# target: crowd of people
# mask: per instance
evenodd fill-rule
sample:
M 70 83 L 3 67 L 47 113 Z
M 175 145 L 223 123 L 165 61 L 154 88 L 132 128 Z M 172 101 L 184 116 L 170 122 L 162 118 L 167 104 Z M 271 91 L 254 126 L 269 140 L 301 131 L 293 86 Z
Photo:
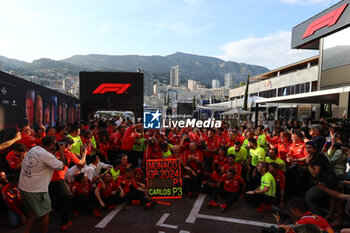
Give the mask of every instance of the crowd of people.
M 334 232 L 332 228 L 343 226 L 347 215 L 350 211 L 349 176 L 347 172 L 347 165 L 350 161 L 349 138 L 341 122 L 329 124 L 323 119 L 315 125 L 306 120 L 300 124 L 296 121 L 276 121 L 272 124 L 259 125 L 256 129 L 245 121 L 238 127 L 231 127 L 224 120 L 221 128 L 191 128 L 143 129 L 143 124 L 135 124 L 129 119 L 118 118 L 109 119 L 95 119 L 88 123 L 63 125 L 58 123 L 56 127 L 45 128 L 42 124 L 35 130 L 24 124 L 14 138 L 0 145 L 0 188 L 2 195 L 0 199 L 0 209 L 5 211 L 10 226 L 14 227 L 25 223 L 25 232 L 29 232 L 35 221 L 39 219 L 41 232 L 47 232 L 51 210 L 60 211 L 61 217 L 61 230 L 67 230 L 72 224 L 72 217 L 77 218 L 80 214 L 88 213 L 100 218 L 102 209 L 115 209 L 118 204 L 125 202 L 130 205 L 142 205 L 146 210 L 154 207 L 156 202 L 149 197 L 146 183 L 145 162 L 150 159 L 177 159 L 181 165 L 184 197 L 195 198 L 202 192 L 208 195 L 208 208 L 217 208 L 224 211 L 231 207 L 239 199 L 243 199 L 259 213 L 267 214 L 273 204 L 282 209 L 287 208 L 296 220 L 296 224 L 311 224 L 326 232 Z M 283 223 L 280 214 L 274 213 L 279 227 L 287 232 L 299 232 L 300 227 Z M 343 228 L 342 232 L 350 232 L 350 229 Z

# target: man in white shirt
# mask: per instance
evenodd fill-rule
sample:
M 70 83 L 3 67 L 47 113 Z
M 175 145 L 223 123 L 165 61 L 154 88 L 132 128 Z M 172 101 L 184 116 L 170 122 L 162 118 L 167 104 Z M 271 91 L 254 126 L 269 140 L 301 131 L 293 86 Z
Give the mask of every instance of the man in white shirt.
M 102 162 L 100 162 L 100 159 L 98 155 L 95 154 L 90 157 L 92 159 L 92 163 L 89 164 L 89 168 L 91 168 L 93 172 L 91 175 L 91 177 L 87 174 L 90 180 L 91 180 L 95 177 L 96 177 L 100 174 L 101 170 L 101 169 L 105 169 L 112 168 L 113 166 L 109 164 L 106 164 Z
M 29 217 L 24 232 L 29 233 L 31 228 L 38 217 L 40 221 L 40 232 L 45 233 L 48 231 L 49 221 L 49 215 L 51 211 L 51 202 L 48 191 L 48 187 L 52 177 L 54 170 L 61 170 L 65 169 L 66 161 L 64 153 L 65 145 L 60 143 L 59 148 L 61 155 L 59 161 L 52 153 L 55 149 L 56 139 L 52 136 L 47 136 L 42 139 L 42 146 L 36 146 L 29 150 L 22 163 L 22 164 L 19 182 L 19 187 L 23 201 L 29 214 Z

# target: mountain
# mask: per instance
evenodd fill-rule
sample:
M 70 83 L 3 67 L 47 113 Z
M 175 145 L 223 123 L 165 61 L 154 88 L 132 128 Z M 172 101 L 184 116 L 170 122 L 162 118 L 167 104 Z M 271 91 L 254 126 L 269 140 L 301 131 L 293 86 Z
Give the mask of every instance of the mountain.
M 139 69 L 153 73 L 154 78 L 159 80 L 165 83 L 169 83 L 169 72 L 172 66 L 179 65 L 179 72 L 184 85 L 189 78 L 200 82 L 210 88 L 212 79 L 216 79 L 220 80 L 221 85 L 224 85 L 224 75 L 227 73 L 233 73 L 236 78 L 236 82 L 245 81 L 248 72 L 253 76 L 269 71 L 267 68 L 260 66 L 234 62 L 230 61 L 226 62 L 225 61 L 214 57 L 202 56 L 178 52 L 167 56 L 112 55 L 100 55 L 96 54 L 84 55 L 75 55 L 69 58 L 57 61 L 45 58 L 39 59 L 29 63 L 0 56 L 0 70 L 8 71 L 13 70 L 19 75 L 35 75 L 39 77 L 63 77 L 54 73 L 66 75 L 78 76 L 79 71 L 130 71 L 135 72 Z M 50 75 L 46 75 L 49 69 Z
M 163 74 L 160 76 L 166 77 L 168 84 L 169 80 L 169 72 L 172 66 L 179 65 L 180 69 L 179 73 L 184 84 L 187 79 L 193 79 L 207 85 L 207 87 L 211 87 L 211 80 L 216 79 L 220 80 L 222 86 L 224 83 L 224 75 L 227 73 L 234 73 L 236 77 L 236 82 L 245 81 L 247 73 L 249 73 L 253 76 L 269 71 L 266 67 L 234 62 L 226 62 L 220 59 L 212 57 L 195 55 L 178 52 L 174 54 L 166 56 L 143 56 L 133 55 L 117 56 L 92 54 L 88 55 L 76 55 L 60 61 L 82 67 L 88 67 L 94 70 L 113 70 L 136 71 L 138 68 L 146 71 L 157 72 Z

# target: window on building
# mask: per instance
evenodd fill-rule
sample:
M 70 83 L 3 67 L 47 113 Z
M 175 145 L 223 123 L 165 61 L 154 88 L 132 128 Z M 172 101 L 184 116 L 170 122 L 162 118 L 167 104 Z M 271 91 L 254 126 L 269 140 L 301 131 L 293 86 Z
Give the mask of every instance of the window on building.
M 299 94 L 300 92 L 300 84 L 297 84 L 295 87 L 295 94 Z
M 312 84 L 312 86 L 311 91 L 314 92 L 312 91 L 317 91 L 317 81 L 313 81 Z
M 310 92 L 310 83 L 309 82 L 305 84 L 305 92 Z

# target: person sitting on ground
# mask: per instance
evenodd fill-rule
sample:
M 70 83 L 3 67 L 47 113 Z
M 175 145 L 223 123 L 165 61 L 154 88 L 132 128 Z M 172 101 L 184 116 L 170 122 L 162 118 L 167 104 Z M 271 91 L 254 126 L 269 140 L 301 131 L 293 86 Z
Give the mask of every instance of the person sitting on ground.
M 73 211 L 76 218 L 79 214 L 84 212 L 93 213 L 95 217 L 100 217 L 101 215 L 98 210 L 94 208 L 92 196 L 92 185 L 85 173 L 80 173 L 75 177 L 75 181 L 72 187 L 73 205 Z
M 288 202 L 287 206 L 291 213 L 297 220 L 294 225 L 312 224 L 317 226 L 327 233 L 334 233 L 333 229 L 331 227 L 327 222 L 325 219 L 318 215 L 313 214 L 310 210 L 308 206 L 306 201 L 302 198 L 298 197 L 294 197 Z M 274 214 L 274 216 L 280 228 L 284 229 L 286 233 L 293 233 L 293 226 L 291 225 L 285 225 L 281 223 L 280 217 L 278 214 Z
M 218 194 L 220 194 L 226 200 L 224 203 L 220 204 L 220 207 L 221 211 L 224 211 L 234 203 L 238 198 L 240 195 L 242 199 L 245 188 L 245 184 L 243 179 L 238 175 L 237 175 L 235 170 L 233 169 L 229 169 L 226 174 L 222 175 L 218 183 L 217 187 L 215 187 L 212 196 L 212 201 L 207 204 L 210 206 L 217 206 L 218 204 L 217 205 Z
M 202 185 L 202 189 L 203 193 L 208 194 L 211 196 L 213 194 L 214 188 L 216 188 L 219 181 L 221 177 L 220 174 L 221 172 L 219 168 L 218 164 L 214 164 L 213 167 L 214 168 L 206 168 L 206 169 L 203 174 Z
M 269 172 L 274 176 L 276 184 L 276 194 L 275 203 L 279 205 L 280 208 L 284 208 L 285 192 L 285 188 L 286 184 L 285 175 L 284 173 L 280 168 L 278 164 L 274 162 L 270 163 L 269 164 Z
M 246 198 L 247 202 L 254 205 L 254 207 L 259 206 L 259 207 L 256 211 L 261 213 L 266 211 L 270 209 L 271 205 L 273 202 L 276 195 L 276 185 L 275 180 L 273 176 L 269 171 L 269 167 L 268 163 L 264 162 L 260 162 L 257 167 L 258 171 L 261 175 L 261 185 L 256 189 L 255 190 L 246 192 Z
M 96 154 L 94 154 L 90 156 L 90 158 L 92 162 L 88 165 L 90 169 L 91 173 L 89 175 L 88 173 L 86 174 L 92 183 L 94 183 L 93 179 L 97 177 L 101 174 L 102 169 L 108 170 L 109 169 L 113 168 L 113 166 L 112 165 L 101 162 L 99 156 Z
M 151 199 L 146 198 L 147 190 L 147 189 L 141 187 L 136 183 L 134 177 L 133 170 L 132 168 L 128 168 L 125 175 L 124 176 L 120 176 L 117 181 L 117 187 L 119 188 L 120 192 L 119 197 L 125 199 L 128 204 L 138 205 L 141 204 L 147 209 L 154 207 L 155 203 L 156 202 L 149 200 Z
M 97 199 L 99 203 L 102 208 L 108 207 L 108 209 L 115 209 L 117 201 L 117 192 L 120 191 L 116 188 L 118 187 L 114 180 L 112 179 L 112 175 L 109 171 L 104 174 L 104 179 L 99 183 L 94 192 Z

